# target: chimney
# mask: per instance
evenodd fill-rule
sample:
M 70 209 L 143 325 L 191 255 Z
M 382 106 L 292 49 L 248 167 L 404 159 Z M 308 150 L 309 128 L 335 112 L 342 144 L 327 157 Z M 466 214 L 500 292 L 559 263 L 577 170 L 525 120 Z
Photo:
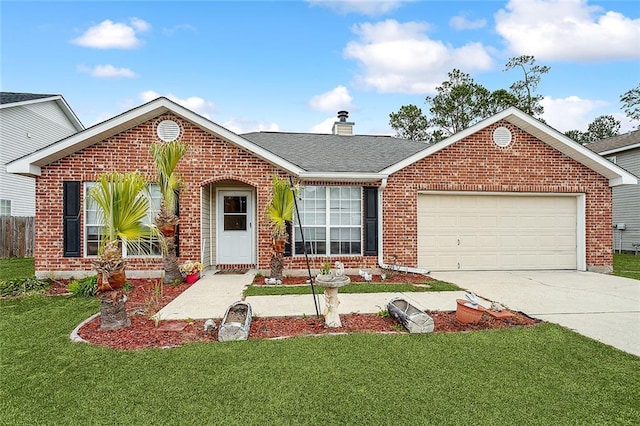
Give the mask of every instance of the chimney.
M 331 132 L 335 135 L 344 135 L 348 136 L 353 135 L 353 129 L 354 123 L 347 121 L 349 115 L 348 111 L 338 111 L 337 115 L 338 119 L 334 124 Z

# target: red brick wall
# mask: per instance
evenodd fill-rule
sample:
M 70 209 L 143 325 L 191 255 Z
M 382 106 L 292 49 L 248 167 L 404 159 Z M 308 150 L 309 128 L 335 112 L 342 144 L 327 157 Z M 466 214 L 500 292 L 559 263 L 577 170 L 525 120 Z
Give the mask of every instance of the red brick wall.
M 417 231 L 416 226 L 417 190 L 529 192 L 586 192 L 587 265 L 606 266 L 612 263 L 611 236 L 611 192 L 606 179 L 508 123 L 498 123 L 459 142 L 390 176 L 384 195 L 384 260 L 390 263 L 389 254 L 397 255 L 399 265 L 415 266 L 417 262 Z M 63 258 L 62 253 L 62 182 L 66 180 L 93 181 L 98 173 L 114 170 L 123 172 L 139 170 L 151 181 L 155 179 L 155 171 L 149 151 L 151 142 L 156 141 L 155 124 L 164 118 L 170 118 L 180 123 L 183 128 L 182 140 L 190 146 L 177 168 L 186 184 L 180 195 L 180 260 L 200 259 L 200 191 L 202 186 L 220 181 L 235 180 L 255 187 L 257 203 L 257 232 L 258 268 L 268 269 L 271 254 L 269 226 L 265 219 L 264 206 L 270 197 L 271 180 L 274 173 L 285 175 L 266 162 L 177 117 L 163 116 L 144 123 L 68 156 L 43 168 L 36 187 L 36 271 L 91 271 L 91 258 Z M 514 142 L 508 148 L 498 148 L 491 141 L 491 133 L 498 124 L 510 127 L 514 135 Z M 331 260 L 342 260 L 347 268 L 374 267 L 377 261 L 375 256 L 345 256 Z M 128 269 L 161 269 L 160 259 L 133 259 Z M 306 268 L 304 257 L 287 258 L 285 268 Z
M 254 186 L 258 202 L 258 232 L 259 264 L 267 267 L 270 255 L 269 225 L 265 222 L 264 204 L 270 197 L 271 180 L 274 173 L 282 174 L 268 163 L 206 132 L 186 121 L 174 116 L 163 116 L 144 123 L 68 156 L 43 168 L 41 176 L 37 178 L 36 203 L 36 236 L 35 253 L 36 271 L 91 271 L 91 259 L 83 257 L 75 258 L 63 258 L 62 223 L 62 182 L 68 180 L 87 182 L 93 181 L 98 173 L 114 170 L 122 172 L 139 170 L 151 181 L 155 180 L 155 169 L 149 152 L 151 143 L 156 140 L 155 124 L 165 118 L 170 118 L 182 125 L 184 131 L 181 139 L 189 145 L 188 151 L 178 165 L 177 169 L 185 183 L 180 196 L 180 260 L 200 259 L 200 192 L 202 186 L 219 181 L 234 180 Z M 128 270 L 162 269 L 160 258 L 142 259 L 130 258 Z M 84 228 L 81 237 L 84 242 Z
M 608 185 L 608 180 L 518 128 L 506 122 L 498 122 L 390 176 L 387 187 L 384 192 L 384 256 L 396 254 L 400 264 L 415 266 L 417 262 L 417 191 L 451 191 L 586 193 L 586 266 L 599 268 L 612 265 L 611 228 L 611 190 Z M 506 148 L 497 147 L 492 141 L 492 131 L 499 126 L 505 126 L 513 132 L 513 142 Z

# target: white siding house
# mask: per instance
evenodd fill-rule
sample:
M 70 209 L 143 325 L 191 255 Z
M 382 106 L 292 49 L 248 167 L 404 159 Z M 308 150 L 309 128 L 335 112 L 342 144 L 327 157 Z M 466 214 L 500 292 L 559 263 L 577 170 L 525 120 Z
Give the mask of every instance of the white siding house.
M 612 227 L 614 247 L 614 251 L 635 251 L 633 244 L 640 244 L 640 184 L 635 185 L 624 185 L 613 188 L 613 222 Z M 636 176 L 640 176 L 640 129 L 625 134 L 601 140 L 586 146 Z
M 8 173 L 5 168 L 7 163 L 34 152 L 59 140 L 81 131 L 85 128 L 61 95 L 57 95 L 5 92 L 0 92 L 0 215 L 15 216 L 35 216 L 35 178 Z

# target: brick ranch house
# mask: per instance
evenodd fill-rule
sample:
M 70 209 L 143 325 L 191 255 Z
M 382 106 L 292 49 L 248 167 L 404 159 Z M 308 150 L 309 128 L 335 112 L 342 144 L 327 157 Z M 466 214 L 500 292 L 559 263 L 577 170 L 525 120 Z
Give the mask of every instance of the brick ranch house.
M 156 174 L 150 154 L 150 143 L 180 139 L 190 146 L 177 168 L 185 184 L 179 198 L 179 261 L 200 260 L 209 268 L 268 268 L 271 255 L 270 232 L 264 208 L 269 200 L 272 176 L 290 177 L 300 184 L 299 209 L 306 245 L 316 268 L 327 258 L 343 261 L 346 268 L 371 268 L 393 264 L 415 271 L 450 270 L 566 269 L 608 272 L 612 270 L 611 214 L 612 186 L 638 183 L 636 177 L 515 108 L 505 110 L 441 142 L 431 145 L 384 136 L 356 136 L 346 114 L 340 115 L 332 135 L 297 133 L 261 132 L 238 135 L 165 98 L 158 98 L 8 164 L 10 172 L 36 177 L 36 235 L 35 264 L 37 276 L 77 277 L 91 273 L 91 261 L 97 252 L 100 228 L 94 211 L 85 194 L 99 173 L 114 170 L 125 172 L 139 170 L 152 182 Z M 128 276 L 159 276 L 162 266 L 160 256 L 139 256 L 129 252 Z M 306 269 L 300 226 L 294 225 L 285 265 L 287 269 Z

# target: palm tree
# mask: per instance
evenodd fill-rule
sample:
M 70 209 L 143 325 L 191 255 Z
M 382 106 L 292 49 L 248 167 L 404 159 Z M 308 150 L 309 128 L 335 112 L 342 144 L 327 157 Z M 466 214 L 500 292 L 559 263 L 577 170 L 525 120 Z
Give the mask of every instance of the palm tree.
M 144 223 L 149 209 L 149 197 L 144 194 L 147 189 L 147 182 L 140 172 L 125 173 L 111 172 L 99 176 L 96 185 L 90 189 L 89 196 L 98 206 L 99 218 L 103 226 L 102 230 L 103 236 L 97 259 L 92 263 L 98 274 L 97 295 L 101 302 L 101 328 L 110 330 L 123 328 L 131 325 L 125 308 L 126 299 L 123 290 L 126 278 L 125 272 L 126 262 L 122 255 L 123 246 L 135 248 L 143 252 L 145 248 L 144 240 L 148 241 L 156 231 L 154 227 L 150 227 Z
M 271 227 L 272 246 L 273 250 L 270 266 L 271 270 L 271 278 L 282 280 L 282 274 L 284 263 L 283 259 L 284 255 L 284 248 L 288 238 L 287 227 L 287 223 L 292 221 L 294 210 L 294 194 L 287 181 L 274 175 L 272 183 L 272 199 L 266 207 L 266 211 L 269 223 Z
M 176 253 L 175 229 L 179 221 L 176 211 L 177 200 L 181 182 L 175 170 L 177 164 L 187 151 L 188 145 L 177 140 L 161 144 L 152 143 L 151 152 L 157 171 L 157 182 L 162 198 L 160 209 L 155 222 L 162 235 L 162 244 L 164 273 L 164 283 L 169 284 L 182 279 L 179 268 L 178 259 Z

